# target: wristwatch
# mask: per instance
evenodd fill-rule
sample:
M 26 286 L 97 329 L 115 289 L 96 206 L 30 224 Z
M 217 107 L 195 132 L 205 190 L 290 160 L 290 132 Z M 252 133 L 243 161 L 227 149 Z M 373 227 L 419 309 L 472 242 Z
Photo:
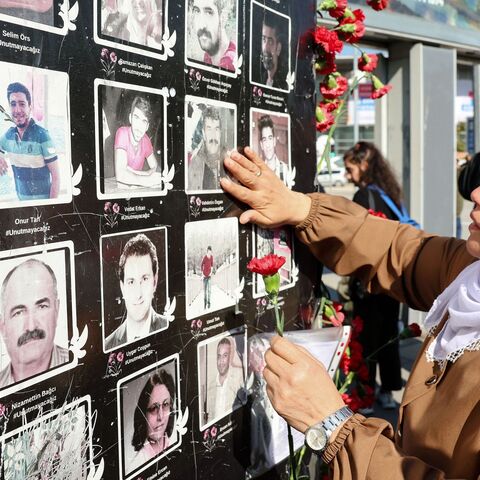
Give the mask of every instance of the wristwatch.
M 308 447 L 312 449 L 315 454 L 322 454 L 328 445 L 329 438 L 333 432 L 340 424 L 355 414 L 349 407 L 344 406 L 320 422 L 317 423 L 308 428 L 305 433 L 305 442 Z

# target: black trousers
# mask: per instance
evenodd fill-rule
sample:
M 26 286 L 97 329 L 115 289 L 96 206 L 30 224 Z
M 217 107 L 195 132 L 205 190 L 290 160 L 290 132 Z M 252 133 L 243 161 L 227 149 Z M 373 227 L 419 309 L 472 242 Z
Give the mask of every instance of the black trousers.
M 357 299 L 354 303 L 354 314 L 360 316 L 364 322 L 364 327 L 359 336 L 359 341 L 363 347 L 363 356 L 366 358 L 398 335 L 399 302 L 385 295 L 368 295 L 361 299 Z M 381 388 L 385 391 L 400 390 L 403 385 L 401 374 L 401 368 L 398 340 L 382 348 L 366 362 L 369 369 L 369 384 L 374 389 L 376 381 L 376 368 L 378 363 L 380 372 Z

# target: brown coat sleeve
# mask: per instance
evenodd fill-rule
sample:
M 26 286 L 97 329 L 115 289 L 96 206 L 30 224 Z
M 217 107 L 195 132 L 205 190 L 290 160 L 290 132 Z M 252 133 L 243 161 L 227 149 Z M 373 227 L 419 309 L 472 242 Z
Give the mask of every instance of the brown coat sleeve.
M 331 464 L 333 472 L 333 480 L 382 480 L 387 479 L 392 480 L 409 479 L 422 480 L 442 480 L 446 478 L 443 472 L 427 464 L 418 458 L 404 455 L 397 448 L 393 440 L 394 436 L 392 426 L 386 421 L 374 418 L 366 418 L 356 413 L 343 427 L 337 436 L 334 443 L 329 446 L 323 455 L 323 460 Z
M 465 241 L 428 234 L 411 226 L 369 215 L 366 209 L 342 197 L 323 194 L 311 194 L 312 206 L 308 217 L 296 228 L 299 239 L 310 247 L 311 251 L 321 262 L 340 275 L 355 275 L 374 293 L 386 293 L 415 309 L 427 311 L 435 299 L 465 266 L 476 260 L 466 252 Z

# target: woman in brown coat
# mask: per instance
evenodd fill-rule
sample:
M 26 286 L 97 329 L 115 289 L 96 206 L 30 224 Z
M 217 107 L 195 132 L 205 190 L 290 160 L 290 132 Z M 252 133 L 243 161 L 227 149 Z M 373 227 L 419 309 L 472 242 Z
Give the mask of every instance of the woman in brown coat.
M 310 247 L 315 256 L 330 268 L 342 275 L 357 274 L 373 293 L 386 293 L 416 309 L 427 311 L 426 326 L 430 331 L 411 373 L 400 409 L 397 432 L 384 420 L 353 415 L 334 430 L 325 449 L 321 452 L 323 459 L 331 464 L 334 480 L 390 479 L 478 479 L 480 475 L 480 329 L 480 263 L 472 263 L 480 257 L 480 187 L 471 194 L 475 203 L 469 239 L 465 241 L 431 235 L 406 225 L 372 216 L 363 208 L 343 198 L 320 194 L 306 195 L 288 190 L 250 148 L 245 148 L 246 158 L 235 152 L 225 159 L 225 166 L 242 184 L 238 185 L 226 179 L 221 180 L 223 189 L 250 206 L 240 217 L 240 223 L 254 222 L 264 228 L 287 224 L 295 225 L 298 238 Z M 333 414 L 345 405 L 323 366 L 304 350 L 282 338 L 275 337 L 266 358 L 267 365 L 264 373 L 270 398 L 275 408 L 293 427 L 302 432 Z

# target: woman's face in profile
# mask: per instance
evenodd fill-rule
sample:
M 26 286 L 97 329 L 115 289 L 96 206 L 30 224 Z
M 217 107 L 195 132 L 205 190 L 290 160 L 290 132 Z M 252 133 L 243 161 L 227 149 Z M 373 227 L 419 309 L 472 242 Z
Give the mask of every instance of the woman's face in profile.
M 171 410 L 171 403 L 172 401 L 168 390 L 165 385 L 161 384 L 162 385 L 155 385 L 151 393 L 147 409 L 147 415 L 148 439 L 153 442 L 159 442 L 165 434 Z

